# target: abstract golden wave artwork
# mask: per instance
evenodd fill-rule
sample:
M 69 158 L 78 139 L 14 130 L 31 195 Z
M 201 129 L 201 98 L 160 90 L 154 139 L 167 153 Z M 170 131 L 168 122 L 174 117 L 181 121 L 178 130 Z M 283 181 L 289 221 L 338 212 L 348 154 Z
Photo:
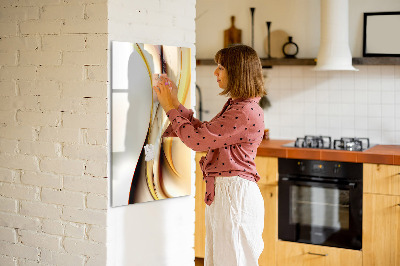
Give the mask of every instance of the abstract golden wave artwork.
M 191 152 L 178 138 L 168 137 L 162 138 L 163 131 L 169 126 L 169 121 L 152 90 L 153 78 L 158 75 L 167 75 L 178 86 L 178 99 L 185 107 L 190 108 L 191 60 L 191 48 L 113 41 L 111 49 L 111 186 L 111 203 L 113 207 L 190 195 L 191 191 Z

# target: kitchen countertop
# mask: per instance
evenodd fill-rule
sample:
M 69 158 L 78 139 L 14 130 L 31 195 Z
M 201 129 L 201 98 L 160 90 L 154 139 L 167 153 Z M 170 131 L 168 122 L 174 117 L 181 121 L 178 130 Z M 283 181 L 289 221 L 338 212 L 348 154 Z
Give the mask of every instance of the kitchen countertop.
M 293 140 L 263 140 L 257 151 L 257 156 L 263 156 L 283 158 L 303 159 L 333 161 L 348 162 L 369 163 L 395 165 L 400 165 L 400 145 L 376 145 L 362 152 L 358 151 L 329 150 L 323 149 L 282 147 L 282 145 L 295 141 Z

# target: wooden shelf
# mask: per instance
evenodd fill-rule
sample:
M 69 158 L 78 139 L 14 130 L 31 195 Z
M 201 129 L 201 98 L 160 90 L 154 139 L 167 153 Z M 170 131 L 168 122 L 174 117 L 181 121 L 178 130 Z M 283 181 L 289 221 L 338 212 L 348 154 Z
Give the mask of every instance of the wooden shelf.
M 260 58 L 263 67 L 270 67 L 278 65 L 316 65 L 316 59 L 312 58 L 274 58 L 270 59 L 264 58 Z M 353 58 L 352 62 L 354 66 L 355 65 L 400 65 L 400 57 L 363 57 L 359 58 Z M 216 65 L 213 59 L 196 59 L 196 65 Z
M 313 58 L 270 58 L 272 59 L 265 58 L 261 58 L 261 63 L 263 67 L 265 66 L 284 65 L 316 65 L 316 60 Z
M 352 63 L 353 61 L 353 65 L 400 65 L 400 57 L 362 57 L 360 58 L 353 58 Z

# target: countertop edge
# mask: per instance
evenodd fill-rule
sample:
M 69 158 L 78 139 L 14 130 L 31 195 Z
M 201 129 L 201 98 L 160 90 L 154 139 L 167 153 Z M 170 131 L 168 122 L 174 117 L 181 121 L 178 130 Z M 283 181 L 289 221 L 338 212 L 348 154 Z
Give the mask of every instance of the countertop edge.
M 366 163 L 376 164 L 399 165 L 400 167 L 400 145 L 376 145 L 362 152 L 358 151 L 328 150 L 323 149 L 303 148 L 286 147 L 282 146 L 295 140 L 263 140 L 257 150 L 257 156 L 284 158 L 297 159 L 313 160 L 334 161 L 343 162 Z
M 257 151 L 257 156 L 263 156 L 283 158 L 316 160 L 335 161 L 347 162 L 362 163 L 384 164 L 393 165 L 400 165 L 400 145 L 377 145 L 362 152 L 356 151 L 326 150 L 322 149 L 302 148 L 302 149 L 291 147 L 283 147 L 282 145 L 295 141 L 293 140 L 263 140 Z

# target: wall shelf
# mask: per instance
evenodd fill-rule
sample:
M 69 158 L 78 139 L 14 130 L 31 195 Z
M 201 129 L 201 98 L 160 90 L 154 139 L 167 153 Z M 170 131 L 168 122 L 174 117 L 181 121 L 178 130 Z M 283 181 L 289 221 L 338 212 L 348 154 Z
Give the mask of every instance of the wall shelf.
M 316 59 L 312 58 L 272 58 L 274 59 L 261 58 L 261 62 L 263 67 L 270 67 L 278 65 L 316 65 Z M 360 58 L 352 58 L 353 65 L 400 65 L 400 57 L 362 57 Z M 216 65 L 213 59 L 196 59 L 196 65 Z
M 362 57 L 360 58 L 353 58 L 353 65 L 400 65 L 400 57 Z

